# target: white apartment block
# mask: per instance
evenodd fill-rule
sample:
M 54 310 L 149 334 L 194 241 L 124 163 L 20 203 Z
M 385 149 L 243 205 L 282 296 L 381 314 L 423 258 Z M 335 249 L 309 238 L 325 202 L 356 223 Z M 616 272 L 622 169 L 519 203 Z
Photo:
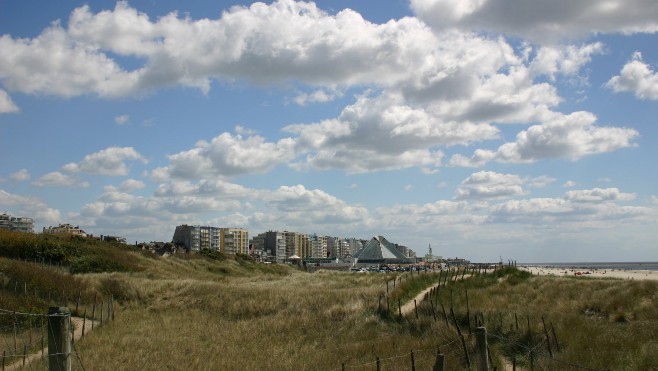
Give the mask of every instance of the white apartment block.
M 0 214 L 0 229 L 5 229 L 15 231 L 25 232 L 30 233 L 34 233 L 34 222 L 33 218 L 19 217 L 13 216 L 7 213 L 2 213 L 4 214 Z

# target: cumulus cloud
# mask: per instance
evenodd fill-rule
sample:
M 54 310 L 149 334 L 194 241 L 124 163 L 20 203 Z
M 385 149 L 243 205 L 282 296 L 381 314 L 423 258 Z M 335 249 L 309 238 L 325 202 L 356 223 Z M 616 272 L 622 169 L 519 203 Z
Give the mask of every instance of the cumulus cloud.
M 368 213 L 366 208 L 358 205 L 350 205 L 341 200 L 336 197 L 318 189 L 307 189 L 302 185 L 294 186 L 283 186 L 265 196 L 265 201 L 268 205 L 276 210 L 276 213 L 284 219 L 294 224 L 307 226 L 317 224 L 339 224 L 362 223 L 366 221 Z
M 200 141 L 195 148 L 169 156 L 169 166 L 165 169 L 156 169 L 155 174 L 168 174 L 173 177 L 198 179 L 202 177 L 212 177 L 216 176 L 229 177 L 249 173 L 262 173 L 270 170 L 274 167 L 290 160 L 295 157 L 294 142 L 291 138 L 282 139 L 275 143 L 267 142 L 262 136 L 252 135 L 246 137 L 225 132 L 214 138 L 210 142 Z
M 1 89 L 0 90 L 0 113 L 9 113 L 18 112 L 19 110 L 18 106 L 15 104 L 5 90 Z
M 465 144 L 474 141 L 493 138 L 499 131 L 491 125 L 465 122 L 446 122 L 421 107 L 413 107 L 404 103 L 399 96 L 389 95 L 381 95 L 375 97 L 361 96 L 356 103 L 345 108 L 337 119 L 333 119 L 313 124 L 302 124 L 286 126 L 283 130 L 296 134 L 297 148 L 298 153 L 309 153 L 303 163 L 298 167 L 312 167 L 322 169 L 337 168 L 356 173 L 369 171 L 397 169 L 416 166 L 432 169 L 440 165 L 444 153 L 429 148 L 441 145 Z
M 461 183 L 456 192 L 456 199 L 486 199 L 507 197 L 521 195 L 525 193 L 523 188 L 524 180 L 517 175 L 509 174 L 502 174 L 489 171 L 482 171 L 472 174 Z
M 132 179 L 128 179 L 124 181 L 123 181 L 119 187 L 119 189 L 123 191 L 128 192 L 145 188 L 146 186 L 143 182 L 138 180 Z
M 456 27 L 466 29 L 472 29 L 503 33 L 533 40 L 537 42 L 554 42 L 566 39 L 580 38 L 599 33 L 637 33 L 641 32 L 652 33 L 658 31 L 658 4 L 650 1 L 638 0 L 611 0 L 603 3 L 595 0 L 583 1 L 556 0 L 549 2 L 538 0 L 411 0 L 411 7 L 418 16 L 437 30 Z
M 74 187 L 87 188 L 91 186 L 89 182 L 81 180 L 71 176 L 64 174 L 60 172 L 52 172 L 42 176 L 33 182 L 31 183 L 35 186 L 40 187 Z
M 10 179 L 14 181 L 24 181 L 29 180 L 31 176 L 30 175 L 27 169 L 22 169 L 10 175 Z
M 643 62 L 641 54 L 637 52 L 633 55 L 633 59 L 622 68 L 620 75 L 612 77 L 605 85 L 616 92 L 633 92 L 637 98 L 649 100 L 658 100 L 658 74 L 651 69 L 650 66 Z
M 610 152 L 622 148 L 635 146 L 632 142 L 639 134 L 636 130 L 628 128 L 608 127 L 595 126 L 596 117 L 588 112 L 576 112 L 568 115 L 555 115 L 555 118 L 540 125 L 534 125 L 518 134 L 515 142 L 506 143 L 499 147 L 495 155 L 496 160 L 501 162 L 520 163 L 529 163 L 548 158 L 561 158 L 576 160 L 588 155 Z
M 126 162 L 130 160 L 139 161 L 143 163 L 149 162 L 132 147 L 110 147 L 100 151 L 86 156 L 78 163 L 70 163 L 63 166 L 62 169 L 67 172 L 81 172 L 91 174 L 95 174 L 111 176 L 123 176 L 129 174 L 129 168 Z
M 323 103 L 331 101 L 335 99 L 343 96 L 342 92 L 335 90 L 319 89 L 309 93 L 300 93 L 294 98 L 294 102 L 299 105 L 303 106 L 309 103 Z
M 566 192 L 564 198 L 567 200 L 574 202 L 593 202 L 616 201 L 627 201 L 635 199 L 636 195 L 628 193 L 622 193 L 618 188 L 609 188 L 603 189 L 599 188 L 595 188 L 590 190 L 575 190 Z
M 587 44 L 579 47 L 574 45 L 554 46 L 543 46 L 537 50 L 537 54 L 531 62 L 529 66 L 531 72 L 535 75 L 547 75 L 554 81 L 557 74 L 568 76 L 577 74 L 581 70 L 582 66 L 590 62 L 592 55 L 603 53 L 604 47 L 602 43 L 598 42 L 597 43 Z

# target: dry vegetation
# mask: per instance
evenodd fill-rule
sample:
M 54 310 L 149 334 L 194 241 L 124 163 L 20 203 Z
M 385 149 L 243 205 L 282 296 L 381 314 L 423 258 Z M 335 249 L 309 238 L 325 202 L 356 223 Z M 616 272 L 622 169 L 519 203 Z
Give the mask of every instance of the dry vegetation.
M 56 281 L 71 292 L 80 291 L 87 297 L 96 295 L 115 298 L 116 321 L 89 334 L 75 345 L 86 370 L 161 370 L 165 369 L 224 370 L 340 370 L 343 363 L 349 369 L 375 369 L 375 358 L 380 357 L 383 369 L 410 369 L 409 352 L 414 349 L 417 370 L 431 369 L 438 345 L 446 356 L 447 369 L 465 369 L 463 350 L 453 324 L 446 327 L 440 303 L 449 311 L 452 288 L 456 318 L 465 335 L 468 348 L 473 348 L 466 315 L 465 293 L 468 289 L 472 328 L 476 318 L 484 323 L 491 335 L 489 340 L 495 364 L 500 369 L 514 357 L 522 369 L 529 369 L 528 347 L 541 343 L 544 338 L 542 319 L 554 328 L 562 349 L 554 355 L 559 362 L 549 358 L 543 345 L 537 351 L 534 362 L 535 369 L 580 369 L 563 362 L 595 369 L 628 370 L 658 369 L 658 287 L 656 282 L 538 277 L 531 277 L 511 270 L 492 275 L 477 275 L 441 288 L 419 306 L 419 318 L 398 319 L 395 304 L 389 313 L 378 313 L 378 297 L 386 292 L 386 283 L 393 275 L 378 273 L 344 273 L 321 271 L 309 274 L 287 266 L 254 264 L 245 257 L 234 259 L 215 259 L 198 255 L 163 258 L 148 257 L 141 253 L 124 251 L 128 261 L 141 268 L 126 272 L 72 274 L 29 263 L 0 258 L 3 285 L 0 289 L 0 309 L 12 305 L 11 310 L 45 311 L 53 302 L 44 297 L 28 299 L 14 292 L 13 280 L 30 279 L 30 285 L 41 289 Z M 389 294 L 390 304 L 410 298 L 425 287 L 438 281 L 436 274 L 406 275 Z M 2 342 L 9 344 L 8 334 L 4 332 Z M 31 367 L 45 369 L 45 362 Z M 74 369 L 81 369 L 80 362 L 74 362 Z M 528 317 L 532 330 L 527 332 Z M 438 317 L 432 314 L 432 304 Z

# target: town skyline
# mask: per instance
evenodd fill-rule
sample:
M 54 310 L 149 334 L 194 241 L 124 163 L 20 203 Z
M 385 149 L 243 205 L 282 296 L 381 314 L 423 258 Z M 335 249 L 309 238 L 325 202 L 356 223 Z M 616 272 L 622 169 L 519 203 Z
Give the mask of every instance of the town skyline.
M 367 239 L 376 235 L 390 236 L 424 256 L 429 245 L 443 256 L 464 256 L 476 261 L 514 260 L 529 262 L 607 261 L 658 261 L 658 175 L 651 160 L 658 157 L 658 49 L 658 5 L 635 0 L 589 1 L 523 1 L 509 14 L 510 2 L 498 0 L 321 1 L 217 2 L 130 1 L 0 2 L 0 198 L 0 212 L 35 218 L 35 230 L 62 223 L 84 226 L 97 234 L 125 236 L 128 241 L 168 241 L 173 225 L 223 225 L 255 231 L 288 230 Z

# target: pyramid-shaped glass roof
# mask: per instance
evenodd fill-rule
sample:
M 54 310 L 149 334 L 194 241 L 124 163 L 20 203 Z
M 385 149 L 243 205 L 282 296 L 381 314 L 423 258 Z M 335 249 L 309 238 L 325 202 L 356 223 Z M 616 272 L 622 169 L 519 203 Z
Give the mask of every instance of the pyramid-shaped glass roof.
M 384 261 L 389 260 L 407 260 L 407 257 L 399 250 L 395 244 L 391 243 L 381 236 L 375 236 L 361 249 L 353 256 L 360 261 L 376 261 L 380 260 Z

